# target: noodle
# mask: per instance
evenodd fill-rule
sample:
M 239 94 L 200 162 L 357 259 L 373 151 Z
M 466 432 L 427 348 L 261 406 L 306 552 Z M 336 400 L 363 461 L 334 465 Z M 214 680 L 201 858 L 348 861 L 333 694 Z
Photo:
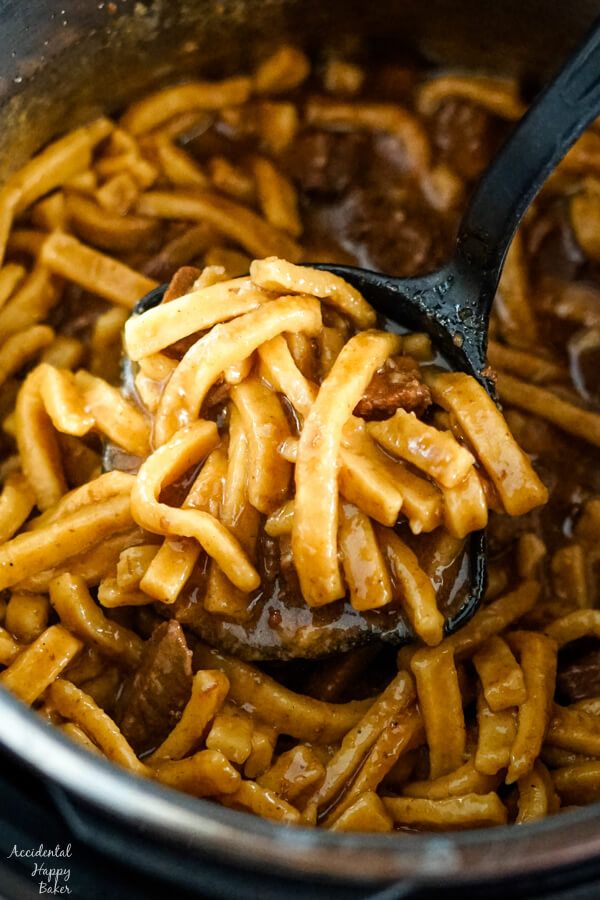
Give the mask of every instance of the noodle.
M 559 280 L 555 271 L 575 271 L 592 280 L 600 254 L 597 134 L 585 134 L 530 211 L 510 251 L 492 316 L 489 356 L 503 412 L 474 378 L 446 370 L 427 334 L 393 334 L 357 288 L 317 263 L 357 264 L 399 275 L 434 269 L 452 245 L 454 224 L 491 152 L 487 138 L 524 114 L 518 83 L 508 79 L 447 73 L 423 79 L 404 69 L 400 103 L 385 71 L 334 58 L 317 68 L 292 45 L 276 48 L 248 75 L 165 86 L 135 100 L 116 123 L 103 117 L 54 141 L 0 187 L 0 423 L 0 683 L 82 747 L 170 788 L 270 819 L 345 832 L 469 828 L 538 821 L 565 806 L 600 800 L 600 703 L 581 672 L 597 683 L 600 596 L 596 569 L 600 503 L 595 472 L 600 435 L 593 375 L 598 323 L 595 286 Z M 469 536 L 485 528 L 493 550 L 486 598 L 471 620 L 448 636 L 448 623 L 466 601 Z M 576 253 L 548 268 L 547 257 L 567 254 L 556 236 L 564 214 Z M 131 315 L 139 299 L 165 281 L 170 285 L 154 308 Z M 382 638 L 407 637 L 394 662 Z

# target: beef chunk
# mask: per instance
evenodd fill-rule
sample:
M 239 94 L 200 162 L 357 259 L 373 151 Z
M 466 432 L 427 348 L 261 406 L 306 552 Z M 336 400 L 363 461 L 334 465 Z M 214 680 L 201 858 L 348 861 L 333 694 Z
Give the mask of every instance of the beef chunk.
M 401 189 L 396 191 L 390 188 L 376 187 L 354 189 L 340 209 L 340 234 L 342 245 L 356 252 L 360 265 L 400 277 L 410 276 L 435 269 L 448 255 L 448 235 L 439 218 L 416 193 Z
M 180 624 L 173 620 L 162 623 L 155 628 L 150 639 L 145 644 L 139 666 L 125 687 L 120 706 L 120 728 L 126 738 L 137 753 L 143 753 L 159 745 L 173 728 L 190 696 L 192 683 L 192 654 L 188 647 Z
M 441 152 L 442 157 L 459 175 L 468 180 L 475 180 L 488 165 L 497 147 L 499 138 L 497 125 L 489 114 L 479 106 L 464 100 L 456 99 L 448 99 L 440 105 L 433 119 L 433 141 Z
M 585 255 L 578 243 L 571 224 L 569 203 L 564 197 L 552 200 L 534 222 L 528 234 L 527 251 L 530 262 L 530 276 L 535 280 L 547 280 L 550 291 L 554 280 L 558 289 L 566 282 L 576 281 L 580 276 L 585 264 Z
M 421 415 L 432 402 L 429 388 L 422 382 L 418 364 L 415 360 L 407 356 L 396 356 L 389 359 L 374 375 L 363 396 L 354 410 L 354 414 L 365 419 L 388 419 L 399 408 Z
M 344 192 L 354 180 L 358 172 L 366 141 L 365 136 L 358 134 L 338 134 L 319 131 L 311 131 L 303 134 L 296 140 L 287 155 L 287 164 L 288 172 L 304 191 L 327 195 L 335 195 Z
M 562 699 L 570 704 L 580 700 L 600 695 L 600 647 L 596 646 L 578 653 L 566 663 L 559 663 L 559 670 L 557 678 L 557 687 Z
M 289 600 L 293 598 L 294 603 L 304 603 L 302 593 L 298 576 L 294 561 L 291 541 L 291 537 L 283 535 L 279 539 L 279 564 L 281 579 L 280 591 Z
M 372 72 L 368 73 L 370 91 L 382 99 L 398 102 L 404 105 L 408 105 L 412 103 L 418 78 L 416 70 L 410 66 L 400 65 L 396 63 L 386 63 Z
M 165 293 L 162 302 L 166 303 L 179 298 L 190 292 L 195 282 L 201 273 L 198 268 L 190 266 L 183 266 L 177 270 L 173 276 Z
M 491 512 L 487 533 L 490 555 L 494 556 L 514 544 L 523 533 L 532 532 L 542 537 L 542 531 L 540 517 L 540 509 L 538 508 L 522 516 L 515 518 L 502 513 Z
M 275 538 L 268 535 L 263 531 L 259 537 L 258 550 L 258 569 L 261 576 L 261 582 L 273 585 L 277 576 L 279 569 L 279 541 Z
M 183 296 L 191 291 L 196 280 L 200 276 L 201 272 L 198 268 L 191 266 L 183 266 L 178 269 L 172 277 L 161 303 L 167 303 Z M 165 348 L 164 352 L 166 356 L 180 360 L 201 335 L 199 331 L 185 337 Z

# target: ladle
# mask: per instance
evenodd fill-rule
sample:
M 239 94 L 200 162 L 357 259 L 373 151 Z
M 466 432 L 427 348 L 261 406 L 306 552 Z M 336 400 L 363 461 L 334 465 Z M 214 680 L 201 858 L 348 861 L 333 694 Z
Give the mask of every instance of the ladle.
M 519 224 L 541 186 L 588 124 L 600 113 L 600 20 L 518 123 L 476 187 L 459 228 L 454 256 L 442 268 L 423 276 L 402 279 L 351 266 L 319 265 L 351 282 L 381 314 L 407 328 L 427 332 L 450 367 L 475 376 L 494 397 L 493 383 L 486 377 L 486 356 L 489 315 L 508 247 Z M 401 644 L 411 637 L 410 628 L 398 610 L 393 618 L 379 611 L 360 617 L 347 607 L 329 623 L 326 609 L 314 611 L 296 606 L 290 610 L 289 630 L 283 621 L 279 641 L 262 620 L 246 627 L 240 623 L 213 622 L 198 609 L 199 621 L 191 625 L 211 641 L 249 658 L 316 656 L 344 650 L 375 637 Z M 482 532 L 471 535 L 467 547 L 469 585 L 457 610 L 447 618 L 446 633 L 452 633 L 469 619 L 482 600 L 486 581 L 486 555 L 485 536 Z M 138 303 L 133 313 L 137 316 L 161 301 L 166 285 L 151 292 Z M 304 637 L 296 641 L 294 629 Z M 285 603 L 278 611 L 286 616 Z

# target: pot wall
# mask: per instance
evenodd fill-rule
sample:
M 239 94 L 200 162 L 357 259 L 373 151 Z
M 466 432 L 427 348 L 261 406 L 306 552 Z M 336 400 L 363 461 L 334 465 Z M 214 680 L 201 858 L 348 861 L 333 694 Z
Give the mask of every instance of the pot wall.
M 290 39 L 314 51 L 333 44 L 362 56 L 376 49 L 378 56 L 411 50 L 436 63 L 514 72 L 526 78 L 544 79 L 600 10 L 599 0 L 458 0 L 372 0 L 366 3 L 355 0 L 215 0 L 60 0 L 5 0 L 0 5 L 0 177 L 15 168 L 66 124 L 75 125 L 102 110 L 117 109 L 144 87 L 196 69 L 215 76 L 246 68 L 251 61 L 282 41 Z

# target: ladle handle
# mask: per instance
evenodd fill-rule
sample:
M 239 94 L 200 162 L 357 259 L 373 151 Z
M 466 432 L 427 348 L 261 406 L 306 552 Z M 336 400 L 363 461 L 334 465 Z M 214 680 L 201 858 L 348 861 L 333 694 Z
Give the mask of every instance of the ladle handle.
M 479 297 L 475 317 L 481 322 L 487 322 L 506 252 L 523 215 L 551 172 L 591 121 L 600 114 L 600 18 L 558 74 L 536 99 L 530 109 L 519 122 L 476 188 L 460 227 L 455 265 L 460 273 L 460 280 L 471 281 L 469 293 L 473 303 Z

